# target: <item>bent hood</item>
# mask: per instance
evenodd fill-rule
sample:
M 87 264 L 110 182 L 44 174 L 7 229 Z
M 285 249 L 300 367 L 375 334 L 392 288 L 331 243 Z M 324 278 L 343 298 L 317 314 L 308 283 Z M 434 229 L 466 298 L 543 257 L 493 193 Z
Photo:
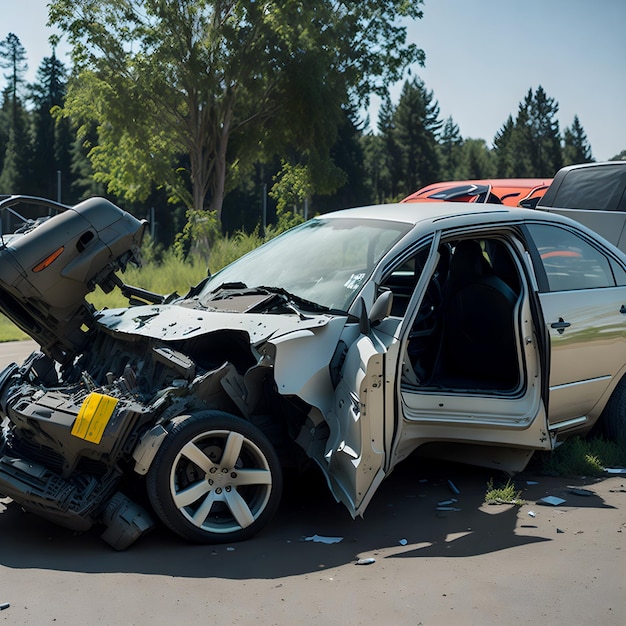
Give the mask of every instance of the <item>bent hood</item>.
M 168 341 L 175 341 L 193 338 L 208 333 L 223 330 L 243 331 L 247 333 L 253 346 L 269 339 L 296 331 L 322 327 L 326 325 L 333 316 L 319 315 L 302 318 L 295 314 L 279 315 L 209 311 L 202 309 L 193 309 L 175 304 L 154 305 L 137 306 L 122 309 L 104 310 L 97 314 L 97 323 L 110 331 L 127 335 L 141 336 Z

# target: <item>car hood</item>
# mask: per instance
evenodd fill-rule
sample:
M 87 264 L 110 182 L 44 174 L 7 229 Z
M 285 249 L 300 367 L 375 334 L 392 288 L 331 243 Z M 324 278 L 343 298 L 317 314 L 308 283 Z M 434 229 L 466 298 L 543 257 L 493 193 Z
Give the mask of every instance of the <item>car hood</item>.
M 272 338 L 299 330 L 304 330 L 325 326 L 333 316 L 325 315 L 300 316 L 296 314 L 281 314 L 239 313 L 215 311 L 189 307 L 174 304 L 136 306 L 129 308 L 104 310 L 97 313 L 97 324 L 113 332 L 128 335 L 142 336 L 167 341 L 174 341 L 188 339 L 212 332 L 224 330 L 245 331 L 248 335 L 253 346 Z

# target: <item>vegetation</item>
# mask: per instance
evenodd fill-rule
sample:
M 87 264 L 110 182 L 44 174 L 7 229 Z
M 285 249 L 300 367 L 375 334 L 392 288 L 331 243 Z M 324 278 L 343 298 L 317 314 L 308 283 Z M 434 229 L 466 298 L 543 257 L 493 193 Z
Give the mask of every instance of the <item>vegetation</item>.
M 49 17 L 72 42 L 72 67 L 68 69 L 55 56 L 55 39 L 32 84 L 26 84 L 27 52 L 16 35 L 10 32 L 0 43 L 0 194 L 42 195 L 72 205 L 87 197 L 101 194 L 152 225 L 150 244 L 145 250 L 148 266 L 137 278 L 138 285 L 161 292 L 183 291 L 209 268 L 214 271 L 271 236 L 311 216 L 345 207 L 400 199 L 422 186 L 440 180 L 514 176 L 551 177 L 561 165 L 594 160 L 580 118 L 561 132 L 556 117 L 559 105 L 541 86 L 527 91 L 516 112 L 504 121 L 490 148 L 485 138 L 464 138 L 452 116 L 442 121 L 436 96 L 417 75 L 406 81 L 397 103 L 390 100 L 388 86 L 401 78 L 408 66 L 423 62 L 423 51 L 406 41 L 406 29 L 398 25 L 401 17 L 420 19 L 422 2 L 364 0 L 360 2 L 300 1 L 270 4 L 248 0 L 180 0 L 172 4 L 156 0 L 52 0 Z M 373 92 L 383 98 L 375 131 L 358 114 Z M 151 274 L 167 277 L 169 264 L 176 264 L 173 274 L 182 281 L 153 286 Z
M 214 211 L 220 223 L 224 194 L 253 163 L 296 150 L 309 170 L 316 189 L 332 191 L 341 178 L 329 155 L 344 109 L 401 78 L 404 69 L 424 56 L 413 44 L 406 44 L 406 28 L 395 25 L 396 17 L 421 17 L 420 2 L 365 0 L 339 3 L 327 0 L 270 3 L 245 0 L 181 0 L 171 3 L 155 0 L 52 0 L 50 7 L 51 21 L 67 33 L 72 46 L 75 71 L 63 112 L 83 125 L 96 121 L 100 140 L 90 153 L 98 177 L 112 191 L 128 200 L 146 200 L 154 182 L 164 187 L 170 200 L 183 203 L 187 209 Z
M 345 14 L 334 13 L 339 5 L 322 0 L 254 13 L 264 4 L 246 1 L 161 3 L 154 0 L 133 0 L 126 3 L 56 0 L 51 3 L 51 15 L 73 41 L 74 65 L 69 72 L 53 53 L 41 63 L 35 84 L 25 85 L 26 53 L 15 33 L 0 41 L 0 65 L 5 69 L 0 110 L 0 193 L 20 193 L 58 198 L 69 205 L 91 195 L 104 195 L 139 217 L 150 219 L 154 241 L 167 249 L 175 244 L 178 254 L 204 253 L 218 241 L 215 234 L 258 231 L 343 207 L 398 199 L 435 180 L 512 176 L 551 177 L 562 164 L 594 160 L 579 117 L 561 133 L 556 117 L 559 104 L 540 87 L 528 90 L 517 111 L 504 122 L 490 149 L 485 139 L 463 137 L 452 116 L 442 121 L 435 95 L 418 76 L 406 81 L 397 103 L 390 101 L 388 85 L 401 76 L 408 63 L 424 58 L 420 50 L 405 43 L 405 31 L 392 18 L 406 14 L 418 18 L 420 3 L 390 2 L 382 12 L 375 11 L 378 2 L 343 3 Z M 375 132 L 356 114 L 371 92 L 384 96 Z M 240 42 L 249 41 L 252 50 L 272 42 L 267 55 L 248 54 Z M 224 22 L 216 18 L 226 5 L 233 11 Z M 333 28 L 310 28 L 325 23 Z M 372 18 L 366 30 L 362 21 Z M 264 71 L 268 63 L 275 73 Z
M 524 503 L 520 496 L 521 496 L 521 491 L 517 490 L 510 478 L 504 485 L 494 486 L 492 477 L 488 482 L 485 497 L 485 502 L 489 504 L 511 504 L 520 505 Z
M 547 475 L 560 476 L 598 476 L 603 474 L 606 467 L 626 467 L 626 442 L 608 441 L 600 436 L 586 438 L 574 437 L 561 444 L 555 451 L 548 453 L 543 453 L 536 458 L 539 465 L 539 471 Z

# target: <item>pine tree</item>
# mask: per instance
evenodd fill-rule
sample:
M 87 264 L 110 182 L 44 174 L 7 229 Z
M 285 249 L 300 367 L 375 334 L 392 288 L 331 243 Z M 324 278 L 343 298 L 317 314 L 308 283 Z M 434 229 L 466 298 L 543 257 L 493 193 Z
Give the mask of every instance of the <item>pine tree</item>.
M 3 77 L 9 82 L 3 93 L 3 99 L 1 113 L 3 118 L 0 128 L 4 128 L 4 136 L 0 136 L 0 140 L 4 140 L 2 159 L 2 168 L 0 172 L 0 193 L 12 194 L 17 193 L 28 193 L 27 175 L 29 163 L 30 143 L 28 124 L 28 117 L 23 105 L 21 97 L 21 88 L 24 82 L 24 75 L 27 70 L 26 53 L 18 37 L 14 33 L 10 33 L 0 44 L 0 67 L 10 70 Z
M 396 108 L 392 103 L 388 93 L 383 99 L 379 111 L 377 126 L 379 135 L 370 142 L 369 151 L 366 155 L 366 162 L 371 162 L 376 171 L 378 192 L 375 197 L 382 202 L 396 200 L 402 192 L 397 185 L 401 175 L 402 168 L 401 163 L 401 150 L 395 134 L 395 122 L 394 117 Z M 371 152 L 373 159 L 368 158 Z
M 461 149 L 460 163 L 456 178 L 470 180 L 493 178 L 495 171 L 494 157 L 483 139 L 472 139 L 470 138 L 465 140 Z
M 398 180 L 401 194 L 406 195 L 425 185 L 435 182 L 440 179 L 440 169 L 438 149 L 439 135 L 443 123 L 439 117 L 439 106 L 432 91 L 427 90 L 423 82 L 417 77 L 410 81 L 405 82 L 398 105 L 393 116 L 393 135 L 400 149 L 402 171 Z
M 441 180 L 453 180 L 462 177 L 458 174 L 462 159 L 462 154 L 463 140 L 458 125 L 454 122 L 452 117 L 448 117 L 444 124 L 439 144 L 440 148 L 441 176 Z
M 55 120 L 51 112 L 56 107 L 62 107 L 66 93 L 66 69 L 53 50 L 52 56 L 44 58 L 37 74 L 37 83 L 29 86 L 31 100 L 34 104 L 33 117 L 33 140 L 32 193 L 51 198 L 61 197 L 61 201 L 69 200 L 71 181 L 71 152 L 73 139 L 69 121 L 65 118 Z M 58 189 L 58 173 L 60 173 L 61 189 Z
M 494 139 L 494 147 L 493 149 L 496 161 L 496 176 L 503 178 L 511 178 L 516 176 L 516 156 L 513 147 L 513 142 L 515 130 L 515 124 L 510 114 L 503 127 L 499 130 Z
M 538 86 L 530 106 L 530 124 L 532 140 L 532 153 L 533 175 L 539 177 L 546 177 L 551 176 L 563 166 L 563 161 L 559 123 L 556 117 L 559 107 L 554 98 L 549 98 L 542 87 Z
M 551 177 L 562 165 L 562 156 L 559 124 L 556 116 L 559 107 L 553 98 L 548 97 L 544 89 L 540 85 L 534 94 L 532 89 L 529 89 L 524 99 L 519 105 L 515 122 L 510 115 L 504 126 L 494 138 L 494 147 L 497 159 L 497 174 L 503 177 Z
M 564 130 L 563 161 L 564 165 L 593 162 L 595 160 L 592 155 L 591 149 L 586 135 L 577 115 L 575 115 L 572 126 Z

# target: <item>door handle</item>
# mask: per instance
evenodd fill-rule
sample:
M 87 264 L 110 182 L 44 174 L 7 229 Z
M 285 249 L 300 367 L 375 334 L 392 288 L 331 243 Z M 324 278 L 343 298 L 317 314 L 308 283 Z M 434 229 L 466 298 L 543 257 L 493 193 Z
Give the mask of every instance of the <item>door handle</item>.
M 562 334 L 564 331 L 564 329 L 569 327 L 572 325 L 568 322 L 565 322 L 562 317 L 560 317 L 558 322 L 555 322 L 551 323 L 551 328 L 556 329 L 559 334 Z
M 626 305 L 622 304 L 620 309 L 620 313 L 625 314 L 626 314 Z

